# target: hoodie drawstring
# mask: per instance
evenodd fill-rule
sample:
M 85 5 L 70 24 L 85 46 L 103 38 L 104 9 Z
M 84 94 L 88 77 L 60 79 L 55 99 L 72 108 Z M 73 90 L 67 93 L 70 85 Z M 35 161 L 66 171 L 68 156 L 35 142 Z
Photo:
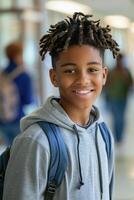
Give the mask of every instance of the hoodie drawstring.
M 99 173 L 100 189 L 101 197 L 100 199 L 102 200 L 103 196 L 103 182 L 102 173 L 102 169 L 100 155 L 98 141 L 97 132 L 98 134 L 98 125 L 96 122 L 95 133 L 95 142 L 97 154 L 98 162 Z M 80 159 L 80 155 L 79 148 L 80 140 L 78 132 L 76 125 L 73 126 L 74 131 L 76 134 L 78 143 L 77 144 L 77 153 L 78 157 L 79 173 L 80 179 L 78 189 L 80 189 L 82 185 L 84 185 L 82 174 L 81 165 Z
M 80 141 L 79 135 L 75 124 L 73 127 L 73 128 L 75 132 L 77 137 L 77 142 L 78 140 L 77 145 L 77 149 L 78 161 L 79 169 L 79 173 L 80 179 L 78 189 L 82 188 L 80 187 L 84 185 L 82 174 L 81 166 L 80 157 L 79 147 Z
M 100 186 L 101 200 L 102 200 L 103 196 L 103 182 L 102 173 L 102 169 L 100 155 L 98 141 L 97 132 L 98 134 L 98 125 L 96 122 L 95 133 L 95 142 L 97 154 L 98 162 L 99 172 L 99 176 Z

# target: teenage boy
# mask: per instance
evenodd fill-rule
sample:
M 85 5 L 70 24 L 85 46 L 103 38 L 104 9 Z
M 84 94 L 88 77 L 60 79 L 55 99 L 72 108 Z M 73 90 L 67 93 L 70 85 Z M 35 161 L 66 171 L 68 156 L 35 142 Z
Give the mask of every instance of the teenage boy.
M 111 35 L 109 34 L 110 30 L 109 26 L 101 27 L 99 21 L 93 21 L 91 16 L 80 13 L 74 13 L 73 18 L 68 18 L 50 27 L 48 34 L 44 35 L 40 41 L 40 54 L 43 60 L 48 51 L 52 58 L 52 64 L 53 68 L 50 71 L 50 77 L 54 86 L 59 88 L 60 97 L 50 97 L 43 106 L 33 113 L 23 119 L 21 123 L 21 129 L 23 133 L 15 139 L 11 152 L 11 157 L 8 166 L 5 179 L 4 194 L 3 200 L 44 200 L 44 192 L 46 189 L 50 159 L 50 150 L 47 138 L 37 123 L 39 121 L 47 121 L 55 124 L 59 126 L 67 148 L 68 158 L 68 163 L 64 178 L 54 197 L 54 200 L 112 200 L 113 173 L 114 169 L 113 148 L 113 139 L 111 134 L 110 137 L 111 150 L 108 162 L 105 143 L 99 130 L 98 126 L 103 120 L 97 107 L 93 106 L 96 99 L 100 94 L 103 86 L 106 81 L 108 71 L 103 62 L 103 58 L 105 49 L 109 49 L 113 52 L 114 58 L 118 53 L 119 49 L 117 43 L 113 40 Z

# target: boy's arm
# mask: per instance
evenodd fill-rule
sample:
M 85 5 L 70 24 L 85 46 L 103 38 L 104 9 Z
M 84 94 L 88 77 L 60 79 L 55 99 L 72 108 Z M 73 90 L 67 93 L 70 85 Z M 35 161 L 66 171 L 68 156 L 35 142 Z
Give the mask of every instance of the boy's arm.
M 43 194 L 44 193 L 47 181 L 48 166 L 49 160 L 49 154 L 47 150 L 45 150 L 43 146 L 32 139 L 27 137 L 27 138 L 16 139 L 15 143 L 12 150 L 11 155 L 7 169 L 5 178 L 3 200 L 42 200 L 44 199 Z

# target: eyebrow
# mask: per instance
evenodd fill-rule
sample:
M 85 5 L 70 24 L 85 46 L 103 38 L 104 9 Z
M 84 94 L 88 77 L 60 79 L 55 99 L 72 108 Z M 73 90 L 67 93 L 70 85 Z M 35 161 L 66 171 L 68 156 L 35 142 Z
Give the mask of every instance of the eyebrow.
M 69 63 L 62 64 L 61 67 L 72 66 L 78 66 L 74 63 L 69 62 Z M 102 63 L 94 61 L 92 62 L 88 62 L 87 65 L 102 65 Z
M 76 66 L 76 64 L 74 63 L 64 63 L 66 64 L 62 64 L 61 67 L 65 67 L 71 65 L 72 66 Z

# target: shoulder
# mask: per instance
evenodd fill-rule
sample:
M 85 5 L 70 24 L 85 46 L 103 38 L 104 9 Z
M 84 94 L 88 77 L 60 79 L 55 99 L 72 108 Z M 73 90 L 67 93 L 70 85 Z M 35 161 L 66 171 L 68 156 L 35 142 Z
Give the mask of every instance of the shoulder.
M 99 123 L 99 127 L 102 134 L 103 135 L 108 138 L 109 142 L 113 142 L 110 140 L 113 140 L 113 135 L 110 128 L 109 127 L 105 121 L 103 121 Z
M 110 156 L 113 150 L 114 145 L 114 141 L 113 136 L 110 129 L 105 122 L 101 122 L 99 125 L 100 132 L 104 142 L 105 142 L 106 149 L 109 159 L 110 157 Z
M 35 124 L 30 125 L 27 129 L 18 135 L 14 141 L 13 145 L 17 145 L 18 147 L 18 145 L 22 146 L 24 143 L 27 147 L 28 149 L 30 145 L 32 147 L 34 148 L 38 146 L 39 146 L 45 150 L 49 152 L 49 145 L 46 134 L 43 131 L 39 126 L 37 123 L 33 123 Z

